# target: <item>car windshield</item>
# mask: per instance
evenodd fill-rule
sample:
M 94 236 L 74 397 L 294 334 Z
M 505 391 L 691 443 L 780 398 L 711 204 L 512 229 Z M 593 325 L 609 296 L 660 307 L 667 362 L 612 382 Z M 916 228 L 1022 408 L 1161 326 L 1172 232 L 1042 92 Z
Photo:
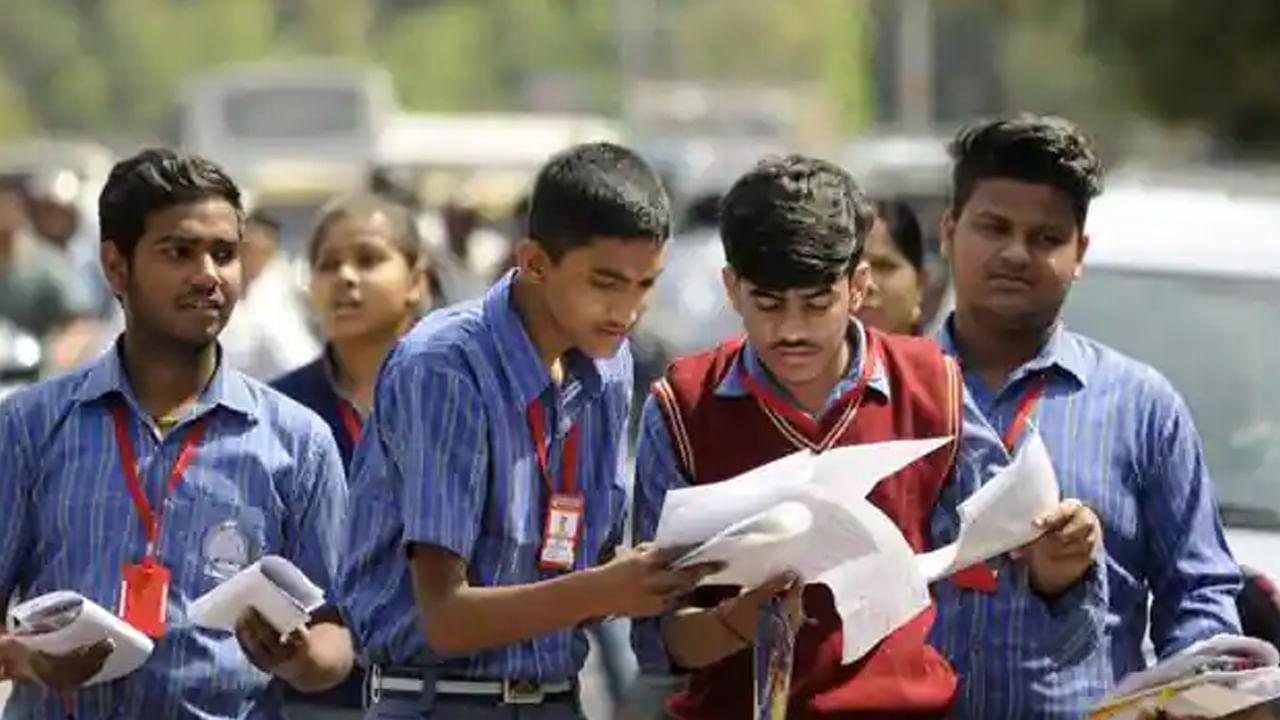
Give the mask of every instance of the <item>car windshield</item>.
M 1149 364 L 1167 376 L 1188 403 L 1204 445 L 1207 464 L 1214 479 L 1225 524 L 1238 527 L 1280 528 L 1280 385 L 1274 374 L 1280 367 L 1280 335 L 1273 331 L 1276 308 L 1280 305 L 1280 279 L 1258 280 L 1201 275 L 1159 274 L 1091 268 L 1070 295 L 1065 315 L 1069 327 Z

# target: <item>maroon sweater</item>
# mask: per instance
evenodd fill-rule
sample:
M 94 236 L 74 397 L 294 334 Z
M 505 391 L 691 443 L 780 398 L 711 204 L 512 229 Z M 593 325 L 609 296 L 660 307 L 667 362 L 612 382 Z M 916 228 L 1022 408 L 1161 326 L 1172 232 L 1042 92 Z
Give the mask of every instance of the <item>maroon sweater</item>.
M 960 435 L 962 393 L 959 370 L 930 340 L 884 335 L 868 327 L 866 362 L 880 362 L 890 382 L 889 400 L 874 392 L 863 394 L 860 404 L 852 392 L 839 399 L 819 421 L 755 397 L 718 397 L 714 392 L 726 373 L 738 366 L 741 341 L 730 342 L 702 354 L 676 361 L 654 388 L 683 471 L 696 484 L 719 482 L 803 448 L 821 451 L 835 446 Z M 935 614 L 931 607 L 891 634 L 855 664 L 841 665 L 842 628 L 829 591 L 823 586 L 810 586 L 804 590 L 804 612 L 811 621 L 802 627 L 797 638 L 788 720 L 820 718 L 943 717 L 955 694 L 956 680 L 950 665 L 926 641 Z M 868 498 L 900 528 L 910 546 L 917 552 L 929 550 L 929 516 L 954 465 L 955 441 L 879 483 Z M 680 720 L 745 719 L 752 717 L 752 653 L 744 650 L 713 665 L 693 672 L 686 689 L 668 700 L 668 711 Z M 694 604 L 709 607 L 737 593 L 737 588 L 706 586 L 695 593 Z

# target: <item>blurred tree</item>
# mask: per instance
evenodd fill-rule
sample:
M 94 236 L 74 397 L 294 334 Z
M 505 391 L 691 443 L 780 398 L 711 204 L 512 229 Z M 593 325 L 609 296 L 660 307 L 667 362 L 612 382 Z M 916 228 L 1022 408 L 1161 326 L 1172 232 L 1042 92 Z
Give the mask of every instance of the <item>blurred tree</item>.
M 402 103 L 408 107 L 423 110 L 445 110 L 491 108 L 500 105 L 498 54 L 492 44 L 492 0 L 445 0 L 426 7 L 402 11 L 388 20 L 372 48 L 372 56 L 393 71 Z
M 1133 92 L 1143 108 L 1162 118 L 1203 128 L 1213 135 L 1225 155 L 1263 155 L 1280 158 L 1280 45 L 1274 37 L 1280 25 L 1280 3 L 1275 0 L 1233 0 L 1229 3 L 1200 0 L 1089 0 L 1088 47 L 1099 53 L 1124 89 Z
M 25 136 L 32 128 L 32 124 L 27 99 L 19 86 L 11 80 L 5 68 L 0 63 L 0 108 L 4 108 L 0 115 L 0 141 L 19 138 Z

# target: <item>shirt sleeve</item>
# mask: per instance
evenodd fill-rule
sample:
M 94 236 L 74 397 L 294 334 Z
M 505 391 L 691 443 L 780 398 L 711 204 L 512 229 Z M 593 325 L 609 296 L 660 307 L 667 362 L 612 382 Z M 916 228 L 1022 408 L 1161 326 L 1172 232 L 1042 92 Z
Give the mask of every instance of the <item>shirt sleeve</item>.
M 610 516 L 613 520 L 609 533 L 599 555 L 602 562 L 606 562 L 615 556 L 617 548 L 627 541 L 627 530 L 630 519 L 628 497 L 631 492 L 629 488 L 630 432 L 629 426 L 631 413 L 634 383 L 631 368 L 627 367 L 625 373 L 625 381 L 619 385 L 617 403 L 618 415 L 610 420 L 615 423 L 613 434 L 619 438 L 615 475 L 612 486 L 623 491 L 613 493 L 611 497 Z
M 343 465 L 336 443 L 327 428 L 316 417 L 313 429 L 307 440 L 304 461 L 297 466 L 295 486 L 307 490 L 296 499 L 297 505 L 289 515 L 290 521 L 287 557 L 293 562 L 332 599 L 338 597 L 336 582 L 343 539 L 347 494 Z
M 1151 431 L 1140 499 L 1147 541 L 1147 576 L 1152 591 L 1151 637 L 1159 658 L 1167 657 L 1194 642 L 1219 633 L 1239 633 L 1240 626 L 1235 598 L 1242 584 L 1241 573 L 1228 548 L 1198 434 L 1187 406 L 1173 388 L 1163 383 L 1156 391 L 1157 404 L 1151 416 Z
M 385 383 L 381 383 L 375 402 L 375 425 L 394 485 L 398 485 L 405 542 L 438 546 L 463 559 L 469 559 L 476 540 L 487 495 L 489 454 L 486 419 L 481 397 L 473 381 L 459 369 L 447 367 L 430 359 L 414 357 L 389 369 Z
M 658 402 L 651 394 L 643 407 L 637 453 L 633 508 L 633 539 L 636 544 L 652 541 L 655 536 L 665 496 L 669 490 L 687 486 L 688 481 L 678 467 L 672 442 Z M 661 617 L 633 618 L 631 642 L 641 670 L 644 674 L 661 675 L 672 673 L 672 668 L 661 634 Z
M 22 560 L 30 555 L 32 549 L 31 536 L 32 529 L 29 479 L 38 475 L 26 426 L 22 421 L 19 405 L 21 398 L 10 398 L 0 404 L 0 447 L 5 447 L 4 482 L 0 482 L 0 608 L 4 608 L 22 576 Z

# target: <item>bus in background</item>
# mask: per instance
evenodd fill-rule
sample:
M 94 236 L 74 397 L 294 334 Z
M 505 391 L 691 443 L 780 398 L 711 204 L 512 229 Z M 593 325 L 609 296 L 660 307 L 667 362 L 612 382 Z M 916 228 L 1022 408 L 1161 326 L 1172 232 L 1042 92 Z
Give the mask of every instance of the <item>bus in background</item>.
M 214 159 L 239 178 L 251 175 L 261 161 L 299 160 L 366 165 L 373 159 L 381 136 L 398 109 L 391 74 L 381 67 L 334 59 L 309 59 L 234 65 L 206 74 L 187 84 L 179 100 L 175 131 L 177 143 L 186 150 Z

